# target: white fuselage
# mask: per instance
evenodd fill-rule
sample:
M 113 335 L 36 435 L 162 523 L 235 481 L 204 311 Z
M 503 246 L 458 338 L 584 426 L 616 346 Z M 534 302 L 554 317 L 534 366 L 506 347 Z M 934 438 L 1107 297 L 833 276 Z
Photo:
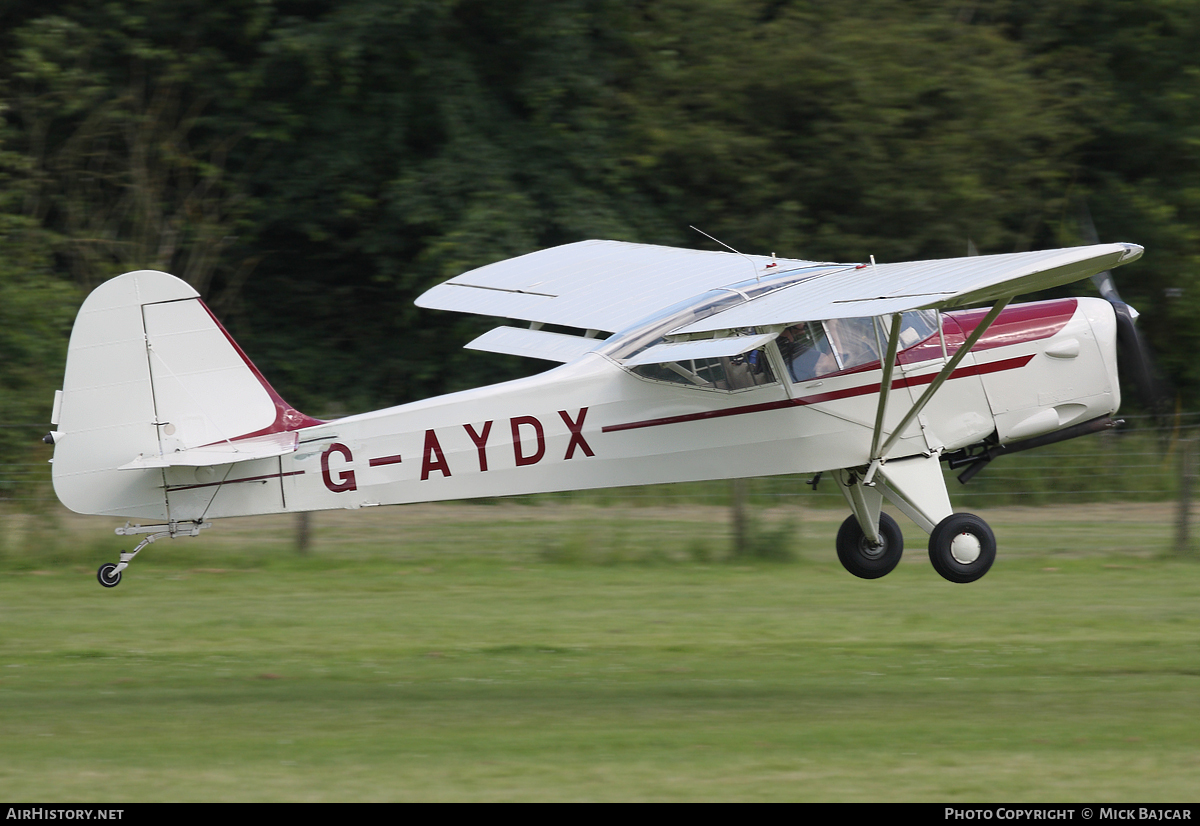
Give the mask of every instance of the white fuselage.
M 796 384 L 788 379 L 732 392 L 655 381 L 640 377 L 604 355 L 602 350 L 532 377 L 313 425 L 299 431 L 299 449 L 287 455 L 221 466 L 119 472 L 146 474 L 164 494 L 160 513 L 144 507 L 118 515 L 185 521 L 251 514 L 343 508 L 670 482 L 812 472 L 867 465 L 882 373 L 878 364 Z M 995 433 L 1000 442 L 1021 439 L 1115 412 L 1120 402 L 1116 375 L 1115 326 L 1111 306 L 1097 298 L 1012 306 L 1000 317 L 890 451 L 889 458 L 934 454 L 975 444 Z M 884 422 L 893 428 L 963 339 L 982 313 L 970 311 L 943 316 L 945 348 L 940 333 L 901 352 Z

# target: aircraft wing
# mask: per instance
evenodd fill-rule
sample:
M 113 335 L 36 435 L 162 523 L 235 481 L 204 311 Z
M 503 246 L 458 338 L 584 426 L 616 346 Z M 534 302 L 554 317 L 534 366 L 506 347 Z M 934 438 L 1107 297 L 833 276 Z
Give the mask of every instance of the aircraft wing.
M 715 288 L 767 279 L 806 268 L 822 271 L 821 263 L 602 240 L 589 240 L 545 249 L 463 273 L 425 292 L 416 301 L 417 306 L 612 332 L 621 330 L 651 314 Z
M 754 326 L 782 325 L 798 321 L 875 316 L 926 308 L 949 309 L 1023 294 L 1069 283 L 1138 259 L 1144 249 L 1136 244 L 1116 243 L 1031 252 L 862 266 L 825 274 L 765 294 L 670 332 L 674 334 L 700 333 Z
M 1141 246 L 1118 243 L 1029 252 L 913 262 L 851 265 L 703 251 L 613 241 L 589 240 L 542 250 L 463 273 L 425 292 L 416 301 L 418 306 L 611 332 L 623 329 L 673 305 L 718 288 L 745 295 L 748 300 L 670 332 L 679 335 L 789 324 L 797 321 L 874 316 L 925 308 L 950 309 L 1066 284 L 1140 258 Z M 589 351 L 595 344 L 574 336 L 502 328 L 479 338 L 468 347 L 566 361 Z

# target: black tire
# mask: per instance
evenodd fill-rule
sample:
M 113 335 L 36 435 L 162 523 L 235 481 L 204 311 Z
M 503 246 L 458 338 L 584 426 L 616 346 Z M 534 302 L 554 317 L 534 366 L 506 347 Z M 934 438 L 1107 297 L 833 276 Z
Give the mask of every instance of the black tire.
M 110 588 L 114 587 L 120 583 L 122 576 L 121 572 L 116 572 L 117 565 L 112 563 L 105 563 L 98 568 L 97 577 L 100 584 L 106 588 Z
M 933 567 L 943 578 L 956 583 L 969 583 L 977 580 L 986 574 L 994 562 L 996 553 L 996 542 L 993 532 L 985 521 L 979 517 L 968 513 L 956 513 L 945 518 L 934 529 L 929 538 L 929 555 Z
M 879 532 L 881 541 L 879 545 L 873 545 L 867 538 L 854 515 L 847 518 L 840 527 L 836 543 L 838 558 L 848 572 L 860 578 L 869 579 L 880 578 L 891 572 L 900 561 L 903 551 L 903 538 L 899 527 L 893 518 L 883 512 L 880 516 Z

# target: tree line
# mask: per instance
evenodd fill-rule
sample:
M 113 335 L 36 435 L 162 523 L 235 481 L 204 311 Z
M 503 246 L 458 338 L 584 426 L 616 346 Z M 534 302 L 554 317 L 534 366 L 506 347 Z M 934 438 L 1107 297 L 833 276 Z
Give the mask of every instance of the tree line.
M 91 287 L 124 271 L 148 267 L 172 272 L 194 284 L 285 398 L 315 416 L 356 412 L 519 375 L 538 368 L 513 357 L 465 353 L 460 348 L 489 321 L 415 310 L 411 301 L 424 289 L 467 269 L 555 244 L 593 237 L 713 249 L 692 224 L 744 251 L 818 260 L 892 261 L 1036 249 L 1087 242 L 1081 214 L 1086 204 L 1102 240 L 1140 242 L 1147 255 L 1116 278 L 1185 406 L 1200 396 L 1197 268 L 1200 195 L 1200 5 L 1166 0 L 993 0 L 864 0 L 854 5 L 801 0 L 563 0 L 551 4 L 526 0 L 127 0 L 112 2 L 10 0 L 0 8 L 0 422 L 46 422 L 75 309 Z M 0 457 L 28 448 L 29 431 L 0 428 Z

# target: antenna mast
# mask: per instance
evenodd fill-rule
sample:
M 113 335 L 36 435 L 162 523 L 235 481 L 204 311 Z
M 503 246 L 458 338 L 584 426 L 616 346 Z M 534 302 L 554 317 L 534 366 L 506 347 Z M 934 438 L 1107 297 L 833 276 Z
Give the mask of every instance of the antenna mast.
M 755 274 L 756 281 L 760 281 L 761 277 L 757 267 L 752 259 L 748 256 L 741 253 L 729 245 L 692 225 L 688 227 L 719 244 L 734 253 L 742 257 L 750 263 Z

